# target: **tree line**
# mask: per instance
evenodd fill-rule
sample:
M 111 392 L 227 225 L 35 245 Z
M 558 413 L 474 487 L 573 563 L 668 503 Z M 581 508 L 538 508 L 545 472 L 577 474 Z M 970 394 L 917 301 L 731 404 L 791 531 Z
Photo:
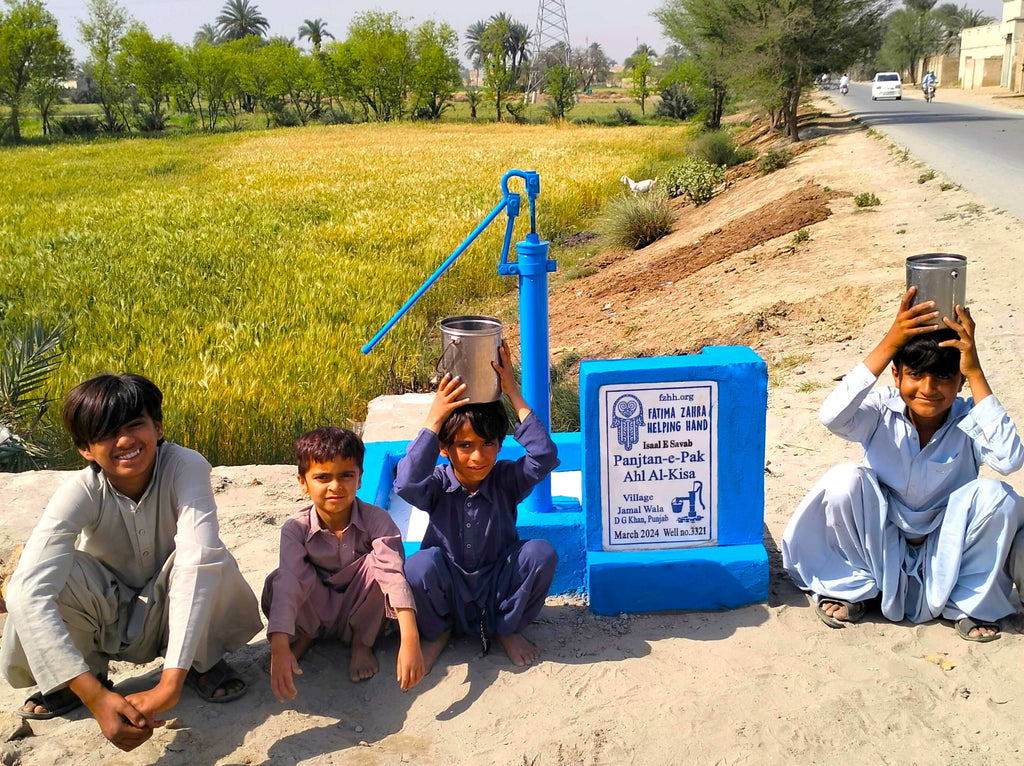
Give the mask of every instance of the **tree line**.
M 819 74 L 840 72 L 857 66 L 863 72 L 892 69 L 904 72 L 912 81 L 936 54 L 959 54 L 960 32 L 967 27 L 989 23 L 993 20 L 980 12 L 950 4 L 936 7 L 936 0 L 908 0 L 894 10 L 889 0 L 667 0 L 653 13 L 680 54 L 660 81 L 663 103 L 667 93 L 674 92 L 678 98 L 695 105 L 711 128 L 719 128 L 728 97 L 751 99 L 767 111 L 774 127 L 784 127 L 793 140 L 799 140 L 797 112 L 802 96 Z
M 44 135 L 51 133 L 65 82 L 76 75 L 87 87 L 77 98 L 99 104 L 101 114 L 94 127 L 110 133 L 164 130 L 172 113 L 183 115 L 200 129 L 212 131 L 227 122 L 236 126 L 243 114 L 261 112 L 268 127 L 322 121 L 436 119 L 453 106 L 456 92 L 464 87 L 459 57 L 459 35 L 450 25 L 429 20 L 413 26 L 395 13 L 372 11 L 355 15 L 344 39 L 336 39 L 322 19 L 306 19 L 298 29 L 298 40 L 309 40 L 312 51 L 299 50 L 293 37 L 269 36 L 268 22 L 251 0 L 228 0 L 214 22 L 201 25 L 190 45 L 180 45 L 167 36 L 157 37 L 113 0 L 88 0 L 77 30 L 88 54 L 78 65 L 58 30 L 56 20 L 41 0 L 8 0 L 0 15 L 0 102 L 10 109 L 0 132 L 21 140 L 20 117 L 26 104 L 38 111 Z M 531 30 L 510 16 L 501 12 L 466 29 L 465 52 L 482 74 L 483 87 L 466 91 L 473 118 L 484 99 L 493 104 L 498 120 L 521 117 L 530 74 L 543 73 L 535 87 L 552 94 L 553 114 L 562 118 L 575 101 L 575 93 L 607 78 L 613 63 L 597 43 L 576 51 L 559 46 L 530 61 Z M 87 120 L 64 120 L 64 132 L 90 128 Z

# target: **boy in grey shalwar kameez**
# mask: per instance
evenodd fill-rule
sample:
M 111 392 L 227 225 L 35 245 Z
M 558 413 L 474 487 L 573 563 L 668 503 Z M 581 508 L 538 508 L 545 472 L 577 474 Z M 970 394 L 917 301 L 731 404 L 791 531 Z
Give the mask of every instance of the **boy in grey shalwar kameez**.
M 914 287 L 903 298 L 896 321 L 878 347 L 842 381 L 821 407 L 820 420 L 836 435 L 864 446 L 864 466 L 844 464 L 831 469 L 804 499 L 787 525 L 782 542 L 783 564 L 798 586 L 813 593 L 817 615 L 832 628 L 859 620 L 865 612 L 865 601 L 880 596 L 882 615 L 893 621 L 905 619 L 918 623 L 941 617 L 955 621 L 959 636 L 971 641 L 988 641 L 998 636 L 997 620 L 1016 611 L 1008 563 L 1022 513 L 1021 498 L 1005 483 L 977 476 L 982 462 L 1005 476 L 1024 464 L 1024 451 L 1012 420 L 990 389 L 978 359 L 971 314 L 957 306 L 957 322 L 942 317 L 949 330 L 934 332 L 935 304 L 930 301 L 911 307 Z M 896 387 L 871 391 L 877 378 L 891 361 Z M 965 381 L 971 386 L 971 401 L 956 396 Z

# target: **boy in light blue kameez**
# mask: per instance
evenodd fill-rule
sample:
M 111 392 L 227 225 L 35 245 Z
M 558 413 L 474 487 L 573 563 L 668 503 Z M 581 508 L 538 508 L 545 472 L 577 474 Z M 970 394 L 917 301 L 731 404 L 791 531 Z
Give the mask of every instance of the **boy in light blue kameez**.
M 975 343 L 975 325 L 969 311 L 956 305 L 957 321 L 942 317 L 947 329 L 934 332 L 935 304 L 929 300 L 911 308 L 915 287 L 903 296 L 896 321 L 878 346 L 846 376 L 821 407 L 820 420 L 834 434 L 864 446 L 864 465 L 844 464 L 831 469 L 805 497 L 786 527 L 782 542 L 783 564 L 798 586 L 813 593 L 817 615 L 832 628 L 862 618 L 866 601 L 879 596 L 884 617 L 918 623 L 941 617 L 955 621 L 958 634 L 966 640 L 989 641 L 999 636 L 998 620 L 1016 611 L 1008 562 L 1024 509 L 1021 499 L 1006 483 L 978 476 L 982 462 L 1004 476 L 1024 465 L 1024 451 L 1013 422 L 992 392 L 980 364 Z M 877 379 L 891 362 L 895 386 L 872 390 Z M 965 381 L 969 384 L 973 399 L 957 397 Z

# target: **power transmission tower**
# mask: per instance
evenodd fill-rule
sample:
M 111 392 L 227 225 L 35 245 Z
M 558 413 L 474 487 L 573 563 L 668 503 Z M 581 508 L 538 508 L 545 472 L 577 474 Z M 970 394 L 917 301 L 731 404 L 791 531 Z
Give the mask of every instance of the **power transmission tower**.
M 541 56 L 547 50 L 559 44 L 563 46 L 565 58 L 564 64 L 568 66 L 571 49 L 570 44 L 565 0 L 539 0 L 536 26 L 532 42 L 530 77 L 527 89 L 528 98 L 534 98 L 541 87 L 544 73 L 541 64 Z

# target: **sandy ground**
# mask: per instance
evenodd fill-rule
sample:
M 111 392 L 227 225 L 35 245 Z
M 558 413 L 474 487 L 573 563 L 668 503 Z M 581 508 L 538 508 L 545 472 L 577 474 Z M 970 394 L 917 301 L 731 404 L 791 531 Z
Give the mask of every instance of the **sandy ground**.
M 544 650 L 541 663 L 524 670 L 514 669 L 499 650 L 483 658 L 473 642 L 457 640 L 419 687 L 402 694 L 393 678 L 397 644 L 387 638 L 377 653 L 383 671 L 367 683 L 352 685 L 344 670 L 348 651 L 337 645 L 318 645 L 304 658 L 297 701 L 283 706 L 273 698 L 262 666 L 269 655 L 264 634 L 232 658 L 252 686 L 244 700 L 225 706 L 204 704 L 188 691 L 174 712 L 182 728 L 161 731 L 134 753 L 124 755 L 105 742 L 86 713 L 32 725 L 34 736 L 0 745 L 1 764 L 449 764 L 579 765 L 590 764 L 826 764 L 849 760 L 890 764 L 1019 764 L 1024 714 L 1024 621 L 1007 619 L 1001 640 L 983 645 L 960 641 L 948 623 L 890 624 L 877 616 L 838 632 L 824 627 L 780 569 L 777 543 L 793 506 L 830 464 L 858 458 L 857 450 L 827 435 L 815 415 L 832 382 L 863 357 L 887 329 L 902 289 L 904 256 L 935 251 L 963 252 L 969 259 L 968 301 L 975 311 L 983 361 L 994 388 L 1011 412 L 1024 417 L 1024 390 L 1018 385 L 1024 321 L 1018 286 L 1024 273 L 1019 255 L 1024 223 L 988 208 L 956 187 L 941 192 L 942 177 L 917 183 L 927 168 L 838 115 L 807 132 L 816 136 L 790 166 L 764 179 L 738 169 L 728 189 L 701 210 L 682 208 L 675 234 L 642 251 L 603 257 L 591 276 L 556 283 L 552 296 L 552 345 L 558 356 L 571 350 L 587 356 L 688 352 L 710 342 L 751 344 L 770 364 L 765 533 L 771 560 L 770 600 L 737 610 L 596 617 L 571 599 L 551 599 L 530 634 Z M 279 524 L 301 501 L 289 466 L 215 468 L 223 535 L 255 590 L 275 563 Z M 0 552 L 26 536 L 61 474 L 39 473 L 0 477 Z M 158 666 L 118 667 L 113 677 L 123 692 L 151 683 Z M 13 710 L 25 695 L 0 684 L 0 709 Z M 858 210 L 851 195 L 876 192 L 882 205 Z M 4 737 L 14 726 L 11 714 L 0 714 Z M 811 238 L 797 245 L 792 234 L 803 227 Z M 1022 492 L 1024 476 L 1009 479 Z

